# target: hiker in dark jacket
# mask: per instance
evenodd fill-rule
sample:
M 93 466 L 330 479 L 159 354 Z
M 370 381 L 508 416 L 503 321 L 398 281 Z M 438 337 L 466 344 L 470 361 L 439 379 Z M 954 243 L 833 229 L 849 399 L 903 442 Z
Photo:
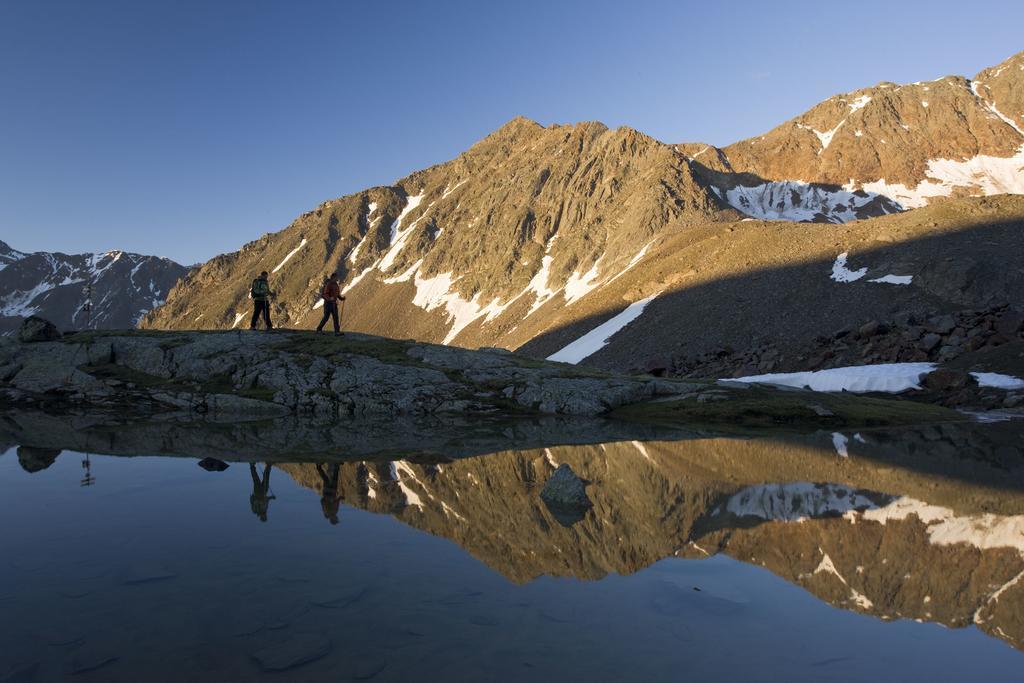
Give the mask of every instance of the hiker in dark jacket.
M 269 508 L 269 502 L 276 498 L 270 491 L 270 476 L 272 465 L 265 462 L 262 479 L 257 471 L 255 463 L 250 463 L 250 472 L 253 483 L 253 492 L 250 498 L 251 511 L 263 522 L 266 522 Z
M 322 289 L 322 295 L 324 312 L 323 317 L 316 329 L 317 333 L 321 333 L 329 318 L 333 318 L 333 323 L 335 335 L 341 335 L 338 307 L 340 302 L 344 302 L 345 298 L 341 293 L 341 289 L 337 277 L 337 273 L 332 273 L 329 279 L 324 285 Z
M 255 330 L 261 313 L 267 330 L 273 329 L 270 317 L 270 299 L 273 294 L 270 289 L 268 281 L 268 273 L 264 271 L 252 282 L 250 293 L 254 306 L 250 329 Z

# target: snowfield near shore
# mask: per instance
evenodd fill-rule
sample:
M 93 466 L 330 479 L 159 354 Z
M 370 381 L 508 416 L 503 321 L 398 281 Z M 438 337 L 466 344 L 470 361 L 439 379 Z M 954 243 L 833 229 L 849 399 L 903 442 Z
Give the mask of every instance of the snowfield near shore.
M 878 392 L 896 393 L 911 389 L 920 389 L 919 379 L 934 370 L 935 363 L 899 363 L 844 367 L 815 371 L 788 373 L 778 373 L 748 376 L 724 381 L 770 384 L 801 388 L 808 387 L 814 391 L 829 392 L 847 391 L 855 393 Z
M 936 363 L 914 362 L 841 367 L 816 371 L 765 374 L 718 380 L 722 382 L 735 382 L 769 384 L 801 388 L 808 387 L 813 391 L 864 393 L 873 392 L 896 393 L 908 390 L 920 389 L 920 378 L 938 368 Z M 971 372 L 979 386 L 1009 390 L 1024 389 L 1024 379 L 999 373 Z

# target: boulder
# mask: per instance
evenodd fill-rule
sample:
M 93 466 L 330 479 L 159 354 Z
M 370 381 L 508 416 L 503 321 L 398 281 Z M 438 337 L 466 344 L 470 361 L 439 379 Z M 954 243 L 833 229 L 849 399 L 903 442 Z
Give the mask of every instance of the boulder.
M 940 368 L 924 376 L 921 382 L 923 387 L 928 390 L 941 392 L 956 391 L 978 385 L 973 376 L 966 372 L 958 370 L 946 368 Z
M 956 326 L 956 321 L 952 315 L 941 315 L 933 317 L 928 320 L 928 328 L 932 331 L 941 334 L 949 334 Z
M 918 344 L 921 349 L 926 352 L 930 352 L 938 346 L 942 340 L 938 334 L 934 333 L 929 333 L 923 336 Z
M 586 493 L 586 484 L 572 469 L 569 465 L 562 463 L 555 471 L 545 484 L 540 496 L 552 514 L 562 525 L 567 527 L 581 520 L 589 508 L 593 505 Z
M 19 463 L 24 470 L 29 473 L 34 473 L 50 467 L 61 453 L 61 449 L 55 449 L 39 448 L 27 446 L 19 446 L 17 449 L 17 455 Z
M 63 336 L 54 324 L 42 318 L 35 316 L 30 316 L 23 321 L 18 333 L 18 340 L 24 343 L 59 340 Z
M 226 462 L 212 457 L 207 457 L 197 462 L 198 466 L 207 471 L 212 472 L 221 472 L 227 469 L 229 466 Z
M 887 331 L 883 325 L 876 320 L 872 320 L 864 324 L 857 330 L 860 337 L 865 339 L 873 337 L 879 334 L 883 334 Z

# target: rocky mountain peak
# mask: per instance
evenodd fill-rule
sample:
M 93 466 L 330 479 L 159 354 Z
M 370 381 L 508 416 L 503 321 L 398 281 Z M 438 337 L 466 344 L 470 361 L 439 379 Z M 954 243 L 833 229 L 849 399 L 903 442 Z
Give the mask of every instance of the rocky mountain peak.
M 996 67 L 984 70 L 973 80 L 960 76 L 947 76 L 935 80 L 898 85 L 888 82 L 834 96 L 762 135 L 723 148 L 724 159 L 713 170 L 731 169 L 769 182 L 794 181 L 825 184 L 880 194 L 906 208 L 920 207 L 937 198 L 1024 191 L 1024 94 L 1024 56 L 1017 54 Z

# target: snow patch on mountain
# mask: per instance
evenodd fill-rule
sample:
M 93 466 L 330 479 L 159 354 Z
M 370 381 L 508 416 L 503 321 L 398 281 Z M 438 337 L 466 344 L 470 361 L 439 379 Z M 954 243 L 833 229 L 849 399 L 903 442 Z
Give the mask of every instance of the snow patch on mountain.
M 837 517 L 851 511 L 875 508 L 877 504 L 863 492 L 837 484 L 803 482 L 792 482 L 757 485 L 745 488 L 729 498 L 724 507 L 716 509 L 711 515 L 716 516 L 724 511 L 738 517 L 753 517 L 773 521 L 801 522 L 810 519 L 833 516 Z
M 1001 112 L 996 106 L 994 102 L 989 100 L 981 94 L 979 88 L 983 83 L 979 81 L 972 81 L 970 85 L 971 91 L 986 108 L 996 116 L 1016 130 L 1020 135 L 1024 136 L 1024 129 L 1010 117 Z M 999 74 L 997 72 L 994 76 Z
M 492 320 L 505 311 L 518 297 L 502 304 L 497 297 L 487 304 L 480 303 L 481 295 L 478 291 L 469 301 L 452 288 L 459 278 L 453 278 L 452 273 L 444 273 L 430 277 L 421 277 L 416 271 L 412 276 L 416 291 L 412 300 L 413 304 L 429 312 L 443 307 L 449 319 L 451 325 L 442 343 L 449 344 L 470 324 L 481 317 L 486 321 Z
M 833 264 L 830 279 L 842 283 L 848 283 L 857 281 L 864 277 L 868 271 L 867 267 L 861 268 L 857 270 L 852 270 L 847 267 L 848 252 L 842 252 L 835 260 Z M 897 285 L 908 285 L 912 283 L 913 279 L 913 275 L 904 275 L 886 274 L 886 275 L 868 280 L 868 282 L 875 283 Z
M 1024 194 L 1024 145 L 1011 157 L 998 157 L 986 155 L 978 155 L 963 161 L 948 159 L 933 159 L 928 162 L 925 179 L 913 189 L 899 183 L 888 183 L 883 179 L 859 185 L 861 190 L 886 196 L 895 201 L 905 208 L 917 208 L 927 205 L 930 199 L 950 196 L 956 188 L 976 188 L 982 196 L 998 194 Z M 843 189 L 853 189 L 850 184 Z
M 376 267 L 382 272 L 387 272 L 392 266 L 394 261 L 404 248 L 409 237 L 425 213 L 412 222 L 407 228 L 401 228 L 402 224 L 410 212 L 417 208 L 425 196 L 421 194 L 409 197 L 406 206 L 391 227 L 391 236 L 389 249 L 380 260 Z
M 915 363 L 896 363 L 841 367 L 822 370 L 788 373 L 777 373 L 749 376 L 719 381 L 726 382 L 761 383 L 803 388 L 808 386 L 812 391 L 831 392 L 847 391 L 854 393 L 881 392 L 896 393 L 912 389 L 920 389 L 920 378 L 936 368 L 935 363 L 917 362 Z
M 985 372 L 971 372 L 978 383 L 980 387 L 986 387 L 997 388 L 1005 390 L 1015 390 L 1024 389 L 1024 379 L 1009 375 L 999 373 Z
M 370 218 L 375 212 L 378 205 L 373 201 L 368 204 L 364 220 L 367 225 L 367 231 L 350 253 L 348 259 L 351 263 L 355 263 L 358 257 L 358 254 L 368 238 L 370 233 L 381 220 L 381 216 L 372 219 Z
M 965 544 L 984 550 L 998 548 L 1012 548 L 1024 553 L 1024 515 L 1004 516 L 988 513 L 976 515 L 958 515 L 952 509 L 927 503 L 910 497 L 903 496 L 882 507 L 864 511 L 862 515 L 864 520 L 886 524 L 892 521 L 903 521 L 913 516 L 926 525 L 930 542 L 937 545 Z
M 613 336 L 641 315 L 645 309 L 660 293 L 659 292 L 629 305 L 626 309 L 548 357 L 546 360 L 576 364 L 597 352 L 607 344 Z
M 861 95 L 852 102 L 848 103 L 852 113 L 857 111 L 861 109 L 867 105 L 872 99 L 872 97 L 868 95 Z
M 598 265 L 596 262 L 587 272 L 581 275 L 576 270 L 570 275 L 564 287 L 564 292 L 565 300 L 567 304 L 571 303 L 583 297 L 598 286 Z
M 276 273 L 294 256 L 307 244 L 307 239 L 303 237 L 299 245 L 287 254 L 284 258 L 271 272 Z
M 867 267 L 861 268 L 855 271 L 848 268 L 847 265 L 848 252 L 843 252 L 837 256 L 833 264 L 830 278 L 836 282 L 847 283 L 856 281 L 864 277 L 867 272 Z
M 755 186 L 738 186 L 725 191 L 725 200 L 730 206 L 747 215 L 764 220 L 797 221 L 825 221 L 833 223 L 843 223 L 858 219 L 869 205 L 877 203 L 885 213 L 896 212 L 900 208 L 888 201 L 887 197 L 871 191 L 850 189 L 830 190 L 821 186 L 795 181 L 774 181 Z
M 868 282 L 897 285 L 907 285 L 912 284 L 913 279 L 913 275 L 900 275 L 888 274 L 883 276 L 869 280 Z

